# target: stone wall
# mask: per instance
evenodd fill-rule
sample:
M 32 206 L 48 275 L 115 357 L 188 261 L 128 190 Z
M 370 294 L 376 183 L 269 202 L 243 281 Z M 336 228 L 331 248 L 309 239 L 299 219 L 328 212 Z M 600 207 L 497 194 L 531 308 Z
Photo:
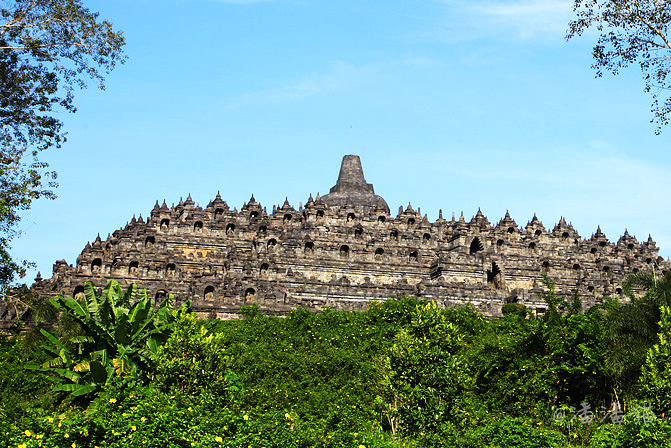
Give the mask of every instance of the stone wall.
M 540 297 L 542 273 L 556 282 L 559 293 L 579 292 L 586 306 L 601 302 L 605 294 L 621 298 L 620 284 L 627 273 L 637 270 L 651 270 L 654 264 L 669 269 L 651 238 L 642 243 L 626 233 L 614 244 L 599 230 L 585 240 L 563 219 L 549 230 L 535 217 L 524 226 L 519 226 L 508 214 L 493 226 L 480 211 L 469 222 L 462 217 L 430 222 L 410 205 L 392 216 L 386 203 L 365 180 L 358 156 L 345 156 L 338 181 L 328 196 L 311 198 L 297 210 L 286 201 L 269 212 L 252 198 L 239 210 L 231 210 L 219 195 L 204 208 L 198 207 L 190 197 L 173 207 L 156 204 L 147 219 L 134 219 L 103 241 L 98 237 L 84 248 L 73 267 L 62 260 L 55 263 L 51 280 L 36 279 L 33 290 L 44 296 L 56 294 L 76 295 L 82 291 L 84 282 L 91 281 L 101 287 L 112 277 L 124 286 L 134 281 L 157 297 L 173 292 L 179 302 L 191 298 L 194 310 L 204 316 L 232 317 L 242 306 L 256 303 L 267 313 L 285 314 L 295 307 L 360 309 L 372 301 L 412 294 L 434 300 L 441 306 L 471 304 L 489 316 L 498 316 L 505 302 L 519 302 L 542 314 L 545 305 Z

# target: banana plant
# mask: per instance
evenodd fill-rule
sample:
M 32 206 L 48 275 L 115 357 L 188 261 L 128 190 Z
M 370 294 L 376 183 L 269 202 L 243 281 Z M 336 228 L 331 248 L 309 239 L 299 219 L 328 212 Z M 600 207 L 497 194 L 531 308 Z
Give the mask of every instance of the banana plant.
M 158 348 L 168 337 L 179 315 L 186 312 L 191 303 L 185 302 L 179 309 L 174 309 L 174 296 L 170 293 L 157 306 L 155 300 L 149 297 L 146 290 L 138 289 L 137 284 L 132 284 L 124 291 L 116 280 L 110 280 L 99 296 L 92 282 L 85 283 L 83 296 L 78 298 L 57 296 L 50 299 L 53 305 L 79 324 L 84 334 L 62 341 L 45 330 L 41 330 L 46 339 L 45 349 L 54 357 L 40 366 L 32 367 L 56 375 L 54 390 L 67 392 L 76 397 L 91 394 L 116 376 L 126 376 L 143 382 L 147 381 L 154 368 Z

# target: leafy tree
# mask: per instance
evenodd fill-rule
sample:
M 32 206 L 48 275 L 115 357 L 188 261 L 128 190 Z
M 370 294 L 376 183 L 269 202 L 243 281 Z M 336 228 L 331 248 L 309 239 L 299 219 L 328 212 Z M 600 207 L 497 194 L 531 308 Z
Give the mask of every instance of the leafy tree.
M 85 395 L 95 391 L 115 376 L 128 377 L 145 382 L 156 364 L 159 345 L 166 340 L 178 316 L 188 308 L 190 302 L 186 302 L 177 310 L 173 310 L 173 297 L 170 293 L 157 307 L 154 299 L 148 297 L 146 290 L 138 290 L 137 284 L 131 284 L 124 292 L 115 280 L 110 280 L 100 296 L 96 292 L 93 283 L 87 282 L 84 287 L 84 296 L 78 299 L 59 296 L 53 298 L 51 303 L 78 322 L 84 333 L 62 342 L 45 330 L 40 330 L 48 341 L 46 348 L 55 357 L 42 365 L 41 369 L 59 375 L 58 383 L 53 390 L 68 392 L 75 397 Z
M 642 369 L 641 385 L 645 398 L 651 400 L 656 410 L 667 414 L 671 412 L 671 372 L 668 367 L 671 366 L 671 308 L 667 307 L 662 307 L 660 326 L 658 337 L 658 342 L 648 350 L 645 364 Z
M 575 0 L 574 9 L 578 17 L 570 22 L 567 39 L 579 36 L 589 28 L 595 28 L 601 33 L 593 50 L 594 62 L 593 66 L 597 71 L 597 76 L 601 77 L 605 70 L 617 74 L 622 69 L 636 62 L 641 68 L 645 83 L 645 91 L 651 93 L 653 100 L 651 109 L 654 114 L 652 121 L 657 123 L 656 134 L 660 133 L 662 125 L 668 124 L 671 107 L 671 98 L 668 94 L 671 82 L 667 77 L 671 68 L 671 36 L 668 31 L 671 20 L 671 3 L 663 0 Z
M 55 173 L 46 171 L 49 165 L 39 159 L 39 152 L 52 147 L 60 147 L 65 140 L 62 123 L 55 115 L 61 111 L 76 112 L 73 102 L 75 87 L 84 88 L 89 80 L 93 80 L 100 88 L 104 88 L 104 75 L 125 59 L 121 49 L 125 42 L 123 34 L 113 29 L 111 22 L 99 19 L 97 14 L 84 7 L 81 0 L 1 0 L 0 8 L 0 295 L 17 273 L 22 276 L 26 263 L 14 262 L 8 254 L 10 241 L 17 235 L 16 226 L 20 218 L 20 212 L 29 208 L 33 200 L 43 197 L 54 199 Z
M 659 277 L 656 273 L 638 272 L 628 275 L 622 284 L 623 289 L 630 299 L 630 303 L 622 304 L 615 301 L 607 301 L 605 305 L 607 325 L 604 330 L 604 338 L 605 366 L 607 372 L 617 386 L 628 395 L 632 395 L 634 386 L 641 373 L 641 367 L 645 364 L 647 351 L 656 343 L 661 317 L 661 308 L 671 306 L 671 272 L 665 272 Z M 637 297 L 635 293 L 645 291 L 641 297 Z

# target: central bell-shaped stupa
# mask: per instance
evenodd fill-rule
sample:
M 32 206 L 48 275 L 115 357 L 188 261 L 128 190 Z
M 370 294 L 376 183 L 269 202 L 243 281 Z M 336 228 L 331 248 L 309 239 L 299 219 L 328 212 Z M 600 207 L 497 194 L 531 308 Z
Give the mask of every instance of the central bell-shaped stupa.
M 326 195 L 321 199 L 331 208 L 339 209 L 347 204 L 356 208 L 363 208 L 363 212 L 369 212 L 374 210 L 389 213 L 389 208 L 385 200 L 374 193 L 373 185 L 366 182 L 361 165 L 360 157 L 356 155 L 347 155 L 343 157 L 338 179 L 336 185 L 330 189 L 330 193 Z

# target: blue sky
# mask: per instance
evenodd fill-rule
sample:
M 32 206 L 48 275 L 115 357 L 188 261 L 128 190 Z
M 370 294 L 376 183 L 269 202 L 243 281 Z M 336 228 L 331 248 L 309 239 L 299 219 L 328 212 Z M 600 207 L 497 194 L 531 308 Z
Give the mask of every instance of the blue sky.
M 520 226 L 536 215 L 550 229 L 563 216 L 587 239 L 599 226 L 613 242 L 627 229 L 641 241 L 652 235 L 665 258 L 671 255 L 671 153 L 668 149 L 671 127 L 655 137 L 648 98 L 637 66 L 596 80 L 591 57 L 595 33 L 567 42 L 563 39 L 571 13 L 572 0 L 384 0 L 265 0 L 116 0 L 84 2 L 126 34 L 128 62 L 108 75 L 105 92 L 92 87 L 76 94 L 77 114 L 61 116 L 69 135 L 63 148 L 42 155 L 59 174 L 58 200 L 39 200 L 24 217 L 12 254 L 38 263 L 24 280 L 30 282 L 38 269 L 49 278 L 53 262 L 63 258 L 72 264 L 87 242 L 124 226 L 135 215 L 148 215 L 156 200 L 175 203 L 189 194 L 204 207 L 219 191 L 230 206 L 239 208 L 252 196 L 270 209 L 287 197 L 295 208 L 312 193 L 326 193 L 335 183 L 343 154 L 360 154 L 366 177 L 394 211 L 410 202 L 434 221 L 440 208 L 446 217 L 463 212 L 468 220 L 480 208 L 493 224 L 508 211 Z

